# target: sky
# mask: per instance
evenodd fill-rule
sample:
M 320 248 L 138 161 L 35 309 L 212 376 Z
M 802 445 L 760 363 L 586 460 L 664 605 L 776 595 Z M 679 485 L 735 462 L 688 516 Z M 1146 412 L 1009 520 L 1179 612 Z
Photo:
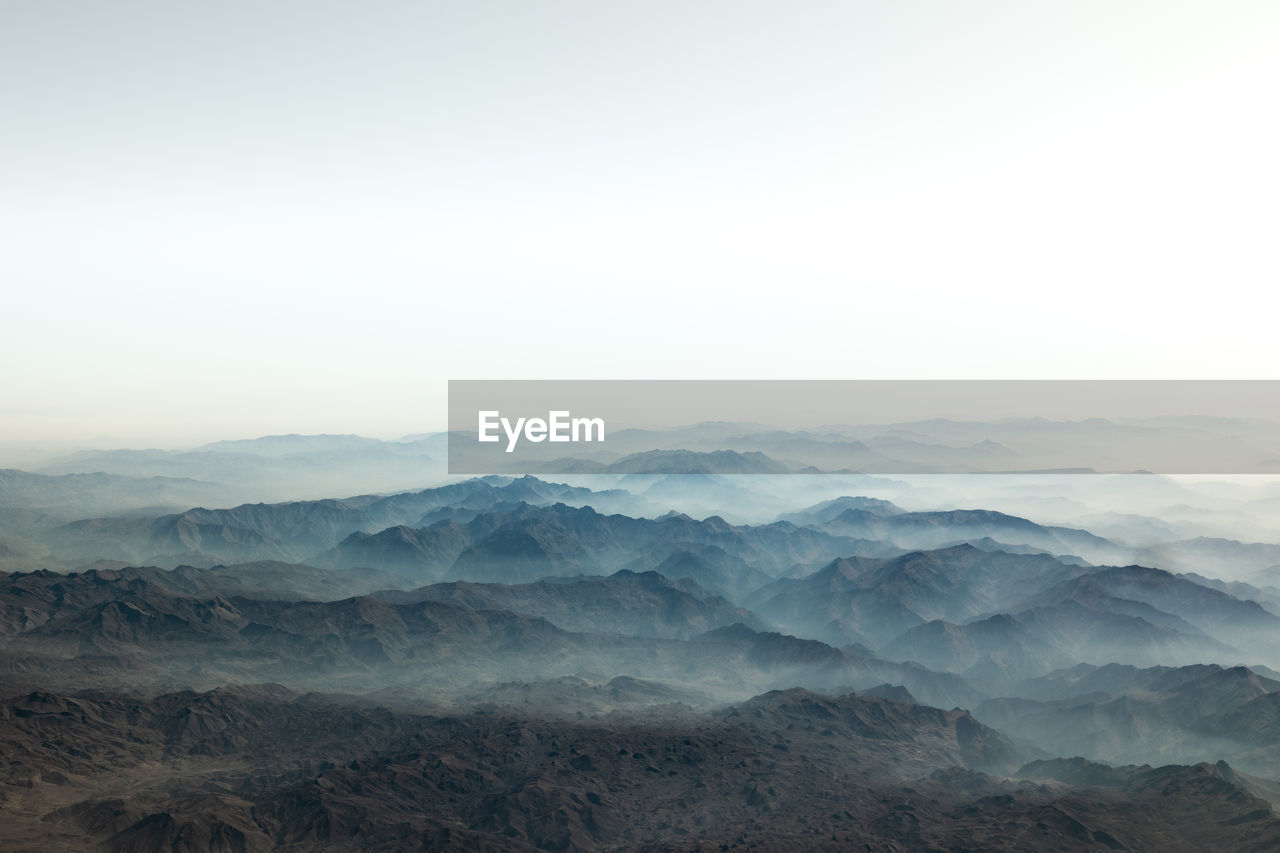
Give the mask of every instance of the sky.
M 1280 131 L 1280 4 L 1265 2 L 723 2 L 81 2 L 0 3 L 0 444 L 47 441 L 119 446 L 176 445 L 285 432 L 353 432 L 387 438 L 443 428 L 448 378 L 1278 378 L 1280 335 L 1275 335 Z

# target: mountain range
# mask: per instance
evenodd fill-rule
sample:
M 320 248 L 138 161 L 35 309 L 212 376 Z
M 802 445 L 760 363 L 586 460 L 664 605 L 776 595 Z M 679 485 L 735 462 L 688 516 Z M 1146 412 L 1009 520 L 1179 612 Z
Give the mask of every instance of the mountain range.
M 1280 590 L 1265 581 L 1275 545 L 1186 535 L 1179 522 L 1112 516 L 1108 534 L 988 508 L 927 504 L 953 487 L 862 478 L 870 494 L 830 494 L 833 481 L 795 476 L 660 476 L 639 465 L 557 484 L 534 477 L 484 477 L 398 492 L 205 508 L 164 505 L 188 486 L 156 479 L 154 503 L 137 502 L 147 478 L 224 457 L 276 473 L 324 454 L 381 459 L 423 451 L 333 437 L 286 436 L 153 457 L 122 474 L 51 473 L 0 478 L 0 558 L 13 571 L 0 571 L 0 848 L 19 850 L 513 850 L 694 849 L 1274 850 L 1280 835 Z M 786 434 L 722 424 L 702 431 L 780 448 L 839 440 L 878 452 L 930 444 L 911 435 Z M 1006 494 L 1049 506 L 1025 481 L 1009 480 Z M 1162 500 L 1177 492 L 1168 482 L 1142 481 L 1141 490 Z M 930 434 L 960 443 L 961 427 L 935 424 Z M 972 442 L 965 451 L 1001 458 L 1006 448 Z M 721 501 L 733 511 L 689 514 Z

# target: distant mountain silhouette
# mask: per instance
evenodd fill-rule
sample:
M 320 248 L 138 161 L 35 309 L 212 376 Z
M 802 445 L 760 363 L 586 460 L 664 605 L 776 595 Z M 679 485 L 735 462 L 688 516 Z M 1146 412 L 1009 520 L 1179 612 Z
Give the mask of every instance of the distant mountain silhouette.
M 80 520 L 52 531 L 47 541 L 57 552 L 70 558 L 95 559 L 105 558 L 168 567 L 186 562 L 195 565 L 268 559 L 302 563 L 318 553 L 330 549 L 355 532 L 373 533 L 390 527 L 417 525 L 424 516 L 445 507 L 457 510 L 487 510 L 494 506 L 545 505 L 559 502 L 635 511 L 645 509 L 644 502 L 620 490 L 601 492 L 525 477 L 516 479 L 491 477 L 416 492 L 270 504 L 247 504 L 228 509 L 193 509 L 156 518 L 133 516 Z
M 602 462 L 586 459 L 565 459 L 546 464 L 546 470 L 556 474 L 574 473 L 583 474 L 633 474 L 694 475 L 786 474 L 793 472 L 794 467 L 778 461 L 758 451 L 738 452 L 730 450 L 698 451 L 679 449 L 653 450 L 627 455 L 614 461 Z M 521 462 L 521 469 L 540 470 L 540 465 Z
M 423 529 L 394 528 L 374 534 L 354 533 L 332 550 L 316 558 L 321 564 L 339 567 L 367 565 L 427 579 L 457 578 L 480 582 L 527 582 L 541 577 L 601 573 L 636 566 L 636 554 L 648 554 L 656 566 L 678 552 L 700 553 L 721 566 L 696 572 L 698 580 L 722 595 L 735 595 L 746 578 L 725 576 L 725 561 L 735 561 L 759 573 L 774 575 L 797 564 L 821 561 L 864 548 L 882 552 L 878 546 L 782 522 L 766 525 L 732 525 L 717 516 L 699 520 L 672 513 L 657 519 L 602 514 L 590 508 L 559 505 L 539 507 L 525 506 L 513 511 L 478 515 L 467 523 L 441 522 Z
M 1088 532 L 1072 528 L 1041 525 L 1027 519 L 989 510 L 955 510 L 888 514 L 880 507 L 871 509 L 851 507 L 815 526 L 837 535 L 888 541 L 907 549 L 927 549 L 975 539 L 992 539 L 999 542 L 1033 547 L 1052 554 L 1078 556 L 1094 562 L 1105 562 L 1130 555 L 1130 550 Z

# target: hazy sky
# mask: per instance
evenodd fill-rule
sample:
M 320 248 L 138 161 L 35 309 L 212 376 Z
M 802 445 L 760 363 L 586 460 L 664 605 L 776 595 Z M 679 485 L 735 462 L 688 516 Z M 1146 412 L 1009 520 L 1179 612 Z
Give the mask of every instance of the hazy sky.
M 0 442 L 111 437 L 121 443 L 179 443 L 280 432 L 353 432 L 389 436 L 443 427 L 446 378 L 1276 378 L 1280 340 L 1275 331 L 1280 137 L 1280 5 L 1273 2 L 653 2 L 70 2 L 0 2 Z

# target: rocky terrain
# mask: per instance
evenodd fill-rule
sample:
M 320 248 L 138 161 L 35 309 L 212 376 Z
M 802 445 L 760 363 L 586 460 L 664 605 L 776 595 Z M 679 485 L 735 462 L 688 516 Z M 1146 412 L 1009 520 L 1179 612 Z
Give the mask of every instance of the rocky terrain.
M 1280 822 L 1249 781 L 1224 764 L 1155 768 L 1028 760 L 1028 753 L 966 713 L 850 694 L 832 698 L 797 689 L 770 693 L 711 712 L 614 713 L 586 720 L 380 708 L 352 697 L 292 693 L 275 684 L 138 698 L 106 693 L 28 693 L 0 705 L 8 767 L 0 787 L 7 818 L 0 833 L 5 849 L 204 850 L 463 850 L 720 849 L 929 849 L 1203 849 L 1209 838 L 1234 850 L 1265 850 L 1280 842 Z

